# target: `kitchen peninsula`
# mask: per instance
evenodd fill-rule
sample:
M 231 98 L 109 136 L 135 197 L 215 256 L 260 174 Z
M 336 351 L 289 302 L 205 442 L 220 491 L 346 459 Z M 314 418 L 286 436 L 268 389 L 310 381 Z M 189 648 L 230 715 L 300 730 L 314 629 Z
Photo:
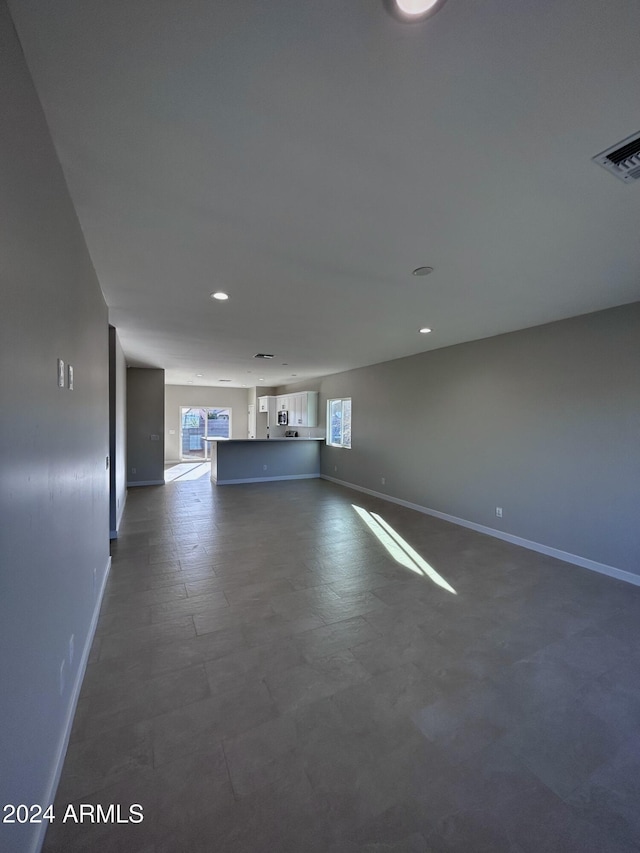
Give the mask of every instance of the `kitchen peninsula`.
M 317 478 L 320 474 L 320 443 L 324 438 L 288 438 L 252 439 L 232 439 L 204 438 L 210 445 L 211 468 L 211 482 L 217 485 L 263 482 L 278 480 Z

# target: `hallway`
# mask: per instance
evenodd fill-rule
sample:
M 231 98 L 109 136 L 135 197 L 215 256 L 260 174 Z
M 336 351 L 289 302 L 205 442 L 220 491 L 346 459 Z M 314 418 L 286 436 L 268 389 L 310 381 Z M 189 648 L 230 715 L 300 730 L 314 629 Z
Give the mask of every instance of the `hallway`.
M 142 823 L 75 824 L 57 819 L 48 832 L 45 851 L 120 853 L 425 853 L 545 853 L 628 853 L 639 849 L 640 709 L 640 589 L 324 481 L 313 480 L 213 488 L 206 477 L 130 490 L 120 537 L 113 545 L 113 563 L 56 802 L 57 817 L 72 803 L 119 804 L 123 820 L 134 802 L 145 810 Z

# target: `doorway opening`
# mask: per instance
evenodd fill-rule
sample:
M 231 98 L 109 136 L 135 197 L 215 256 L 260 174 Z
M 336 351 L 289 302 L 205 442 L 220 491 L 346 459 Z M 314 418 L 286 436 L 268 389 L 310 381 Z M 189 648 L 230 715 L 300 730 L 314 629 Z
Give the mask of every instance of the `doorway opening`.
M 209 443 L 205 438 L 229 438 L 231 434 L 231 410 L 227 408 L 211 407 L 181 407 L 180 416 L 181 434 L 180 439 L 181 459 L 185 461 L 190 460 L 209 460 Z

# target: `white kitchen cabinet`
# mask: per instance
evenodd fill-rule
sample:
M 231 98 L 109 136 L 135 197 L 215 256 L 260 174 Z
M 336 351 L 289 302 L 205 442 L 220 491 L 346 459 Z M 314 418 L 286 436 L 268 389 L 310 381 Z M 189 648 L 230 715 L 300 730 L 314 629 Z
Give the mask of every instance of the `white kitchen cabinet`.
M 288 423 L 291 428 L 302 427 L 313 427 L 317 426 L 317 406 L 318 392 L 300 392 L 289 396 L 289 419 Z
M 294 426 L 307 426 L 307 393 L 300 393 L 295 395 L 295 400 L 293 408 L 294 412 L 294 420 L 293 422 Z
M 300 420 L 300 425 L 306 426 L 310 426 L 308 419 L 308 393 L 303 393 L 297 396 L 297 404 L 296 408 L 298 416 Z
M 262 396 L 258 398 L 258 411 L 268 413 L 272 410 L 273 402 L 275 398 L 271 396 Z
M 302 395 L 298 394 L 293 394 L 290 398 L 289 421 L 290 426 L 294 427 L 302 425 L 301 414 L 300 399 Z
M 281 395 L 276 397 L 276 412 L 284 411 L 288 412 L 288 425 L 291 429 L 298 427 L 313 427 L 317 426 L 317 406 L 318 392 L 299 392 L 286 395 Z

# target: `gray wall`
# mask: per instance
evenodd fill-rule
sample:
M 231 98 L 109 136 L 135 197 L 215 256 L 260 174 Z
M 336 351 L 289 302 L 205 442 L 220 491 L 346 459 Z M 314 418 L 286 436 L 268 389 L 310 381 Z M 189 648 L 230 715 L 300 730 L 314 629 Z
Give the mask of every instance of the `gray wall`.
M 164 370 L 153 368 L 131 368 L 127 370 L 127 486 L 144 485 L 164 482 Z M 157 436 L 157 440 L 153 440 L 150 436 Z
M 231 438 L 246 438 L 248 433 L 248 389 L 228 388 L 219 388 L 207 386 L 195 386 L 166 385 L 165 390 L 165 461 L 178 461 L 180 457 L 180 406 L 229 408 L 231 412 Z
M 81 664 L 109 556 L 109 483 L 105 462 L 109 449 L 108 420 L 108 315 L 65 182 L 4 1 L 0 0 L 0 187 L 0 276 L 3 297 L 0 315 L 0 445 L 2 449 L 0 499 L 0 766 L 0 803 L 50 803 Z M 38 825 L 0 825 L 0 849 L 19 853 L 35 844 Z M 73 365 L 75 390 L 57 387 L 57 358 Z M 75 656 L 69 662 L 69 638 L 74 634 Z M 60 694 L 60 666 L 65 659 L 64 688 Z
M 324 378 L 320 384 L 320 412 L 324 418 L 327 397 L 351 396 L 353 400 L 353 449 L 322 448 L 322 473 L 333 477 L 610 566 L 640 575 L 640 303 L 623 307 L 393 361 Z M 503 506 L 503 520 L 495 517 L 495 506 Z
M 126 413 L 127 371 L 126 360 L 115 327 L 109 326 L 109 408 L 110 454 L 111 458 L 110 477 L 110 536 L 115 539 L 123 515 L 126 498 L 126 471 L 127 467 L 126 448 Z

